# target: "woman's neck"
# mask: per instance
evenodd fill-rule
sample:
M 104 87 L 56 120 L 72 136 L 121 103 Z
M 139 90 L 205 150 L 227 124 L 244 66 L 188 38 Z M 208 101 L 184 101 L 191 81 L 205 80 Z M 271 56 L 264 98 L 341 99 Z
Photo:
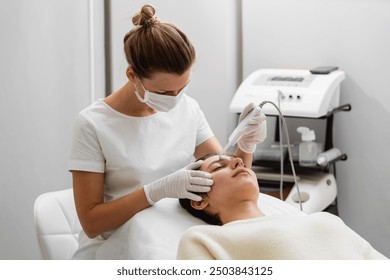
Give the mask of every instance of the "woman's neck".
M 219 213 L 221 222 L 224 224 L 235 221 L 261 217 L 266 215 L 258 208 L 257 202 L 251 201 L 244 201 L 232 206 L 234 207 L 231 206 L 225 209 Z
M 129 82 L 122 87 L 104 99 L 105 103 L 115 110 L 123 114 L 130 116 L 142 117 L 151 115 L 155 113 L 155 111 L 145 104 L 140 102 L 137 98 L 134 93 L 134 85 Z

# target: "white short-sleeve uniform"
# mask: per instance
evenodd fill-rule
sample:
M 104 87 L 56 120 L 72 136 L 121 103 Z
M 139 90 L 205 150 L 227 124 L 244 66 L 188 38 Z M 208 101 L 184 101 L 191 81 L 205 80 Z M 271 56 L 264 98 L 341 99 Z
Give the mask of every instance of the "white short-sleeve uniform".
M 105 173 L 104 197 L 105 201 L 113 200 L 135 191 L 145 185 L 182 168 L 193 161 L 193 155 L 196 147 L 214 135 L 198 104 L 194 99 L 184 94 L 179 104 L 169 112 L 158 112 L 150 116 L 142 117 L 133 117 L 122 114 L 110 107 L 102 100 L 97 101 L 79 113 L 74 124 L 71 151 L 68 169 L 101 173 Z M 93 251 L 105 240 L 100 236 L 94 239 L 89 239 L 82 231 L 79 237 L 80 247 L 76 254 L 80 257 L 93 258 Z

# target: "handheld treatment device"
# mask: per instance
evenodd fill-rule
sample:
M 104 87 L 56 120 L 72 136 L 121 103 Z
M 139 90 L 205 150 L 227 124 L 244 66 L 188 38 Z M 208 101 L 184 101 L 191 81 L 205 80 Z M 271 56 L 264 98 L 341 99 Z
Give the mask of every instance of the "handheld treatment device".
M 280 109 L 276 104 L 271 101 L 265 101 L 261 102 L 258 106 L 254 107 L 242 121 L 241 121 L 228 139 L 228 143 L 224 147 L 222 151 L 219 155 L 220 160 L 221 156 L 242 137 L 244 130 L 245 126 L 251 121 L 252 117 L 259 113 L 262 109 L 265 104 L 271 104 L 275 108 L 279 115 L 283 124 L 284 131 L 286 135 L 288 153 L 292 171 L 295 184 L 297 192 L 297 200 L 299 204 L 301 212 L 303 210 L 302 205 L 302 201 L 298 184 L 297 178 L 293 161 L 292 156 L 290 140 L 286 122 L 284 117 Z M 279 94 L 284 95 L 279 89 L 278 92 Z M 283 167 L 283 163 L 281 159 L 281 164 Z M 282 187 L 282 180 L 281 185 Z
M 242 137 L 242 133 L 243 133 L 246 126 L 251 120 L 253 116 L 257 115 L 261 110 L 261 108 L 257 106 L 256 106 L 245 117 L 238 125 L 234 130 L 228 139 L 228 142 L 224 147 L 222 151 L 219 155 L 220 157 L 232 146 L 237 143 L 238 140 Z

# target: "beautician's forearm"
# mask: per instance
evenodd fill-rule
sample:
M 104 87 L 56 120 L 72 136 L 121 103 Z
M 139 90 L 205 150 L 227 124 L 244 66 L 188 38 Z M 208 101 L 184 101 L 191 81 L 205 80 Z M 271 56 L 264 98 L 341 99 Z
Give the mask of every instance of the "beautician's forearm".
M 140 189 L 126 196 L 116 200 L 96 205 L 85 214 L 83 228 L 88 237 L 93 238 L 105 232 L 118 228 L 140 211 L 151 206 L 147 200 L 143 189 Z
M 77 213 L 81 224 L 88 237 L 92 238 L 102 233 L 116 228 L 120 226 L 141 210 L 150 206 L 147 200 L 143 188 L 114 201 L 104 203 L 104 191 L 105 173 L 98 173 L 78 171 L 72 171 L 73 181 L 73 187 L 74 197 Z

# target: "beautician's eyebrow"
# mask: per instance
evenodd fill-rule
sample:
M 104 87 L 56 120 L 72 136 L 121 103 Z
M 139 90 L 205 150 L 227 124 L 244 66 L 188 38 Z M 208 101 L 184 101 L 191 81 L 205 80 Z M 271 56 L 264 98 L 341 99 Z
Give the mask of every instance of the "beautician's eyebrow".
M 161 89 L 157 89 L 156 92 L 161 93 L 172 92 L 175 90 L 167 90 Z M 190 81 L 188 81 L 183 87 L 178 90 L 179 93 L 186 87 L 189 85 Z

